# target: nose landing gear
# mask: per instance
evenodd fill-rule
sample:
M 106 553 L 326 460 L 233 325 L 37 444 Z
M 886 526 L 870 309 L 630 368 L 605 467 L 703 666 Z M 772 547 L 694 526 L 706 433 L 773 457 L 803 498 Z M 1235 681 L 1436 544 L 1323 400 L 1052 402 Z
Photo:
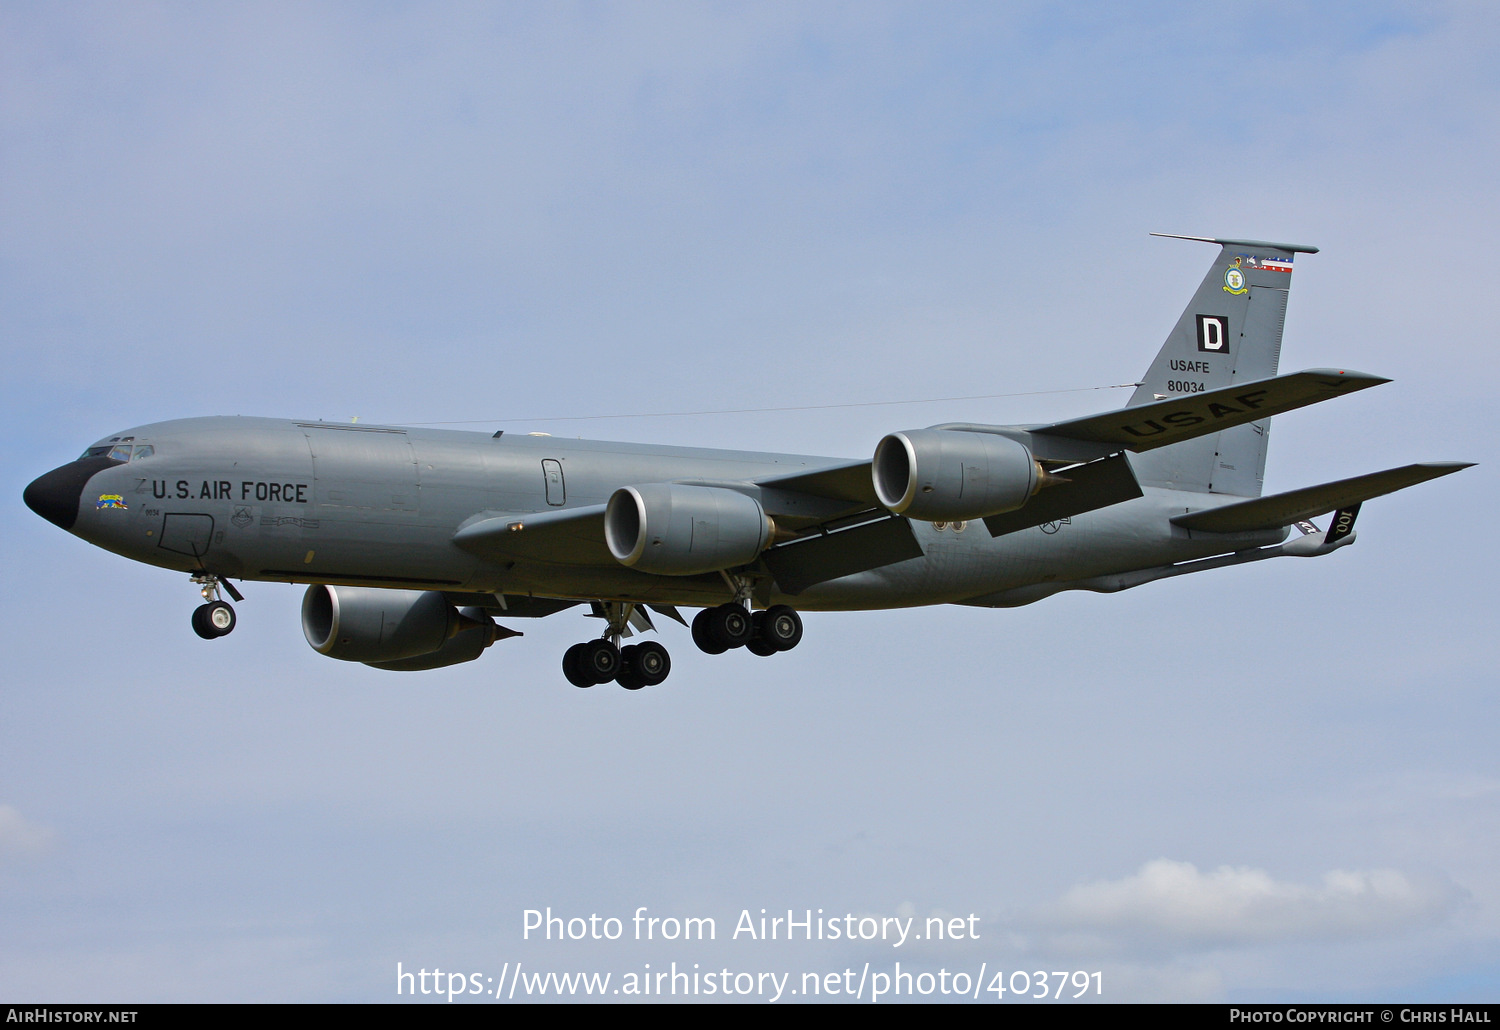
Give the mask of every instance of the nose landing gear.
M 216 600 L 200 606 L 194 610 L 192 617 L 192 625 L 195 632 L 204 639 L 213 639 L 227 634 L 232 631 L 236 623 L 236 617 L 233 609 L 227 602 Z
M 203 639 L 214 639 L 228 634 L 234 629 L 237 621 L 234 609 L 220 597 L 220 588 L 224 589 L 237 601 L 243 601 L 243 597 L 233 585 L 211 573 L 202 572 L 192 575 L 192 582 L 200 586 L 200 593 L 205 602 L 193 611 L 191 622 L 194 631 Z

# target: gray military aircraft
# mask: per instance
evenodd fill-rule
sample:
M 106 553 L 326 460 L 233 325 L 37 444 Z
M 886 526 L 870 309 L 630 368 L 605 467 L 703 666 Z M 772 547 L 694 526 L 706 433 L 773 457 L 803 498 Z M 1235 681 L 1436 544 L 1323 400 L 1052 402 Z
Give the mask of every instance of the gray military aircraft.
M 671 670 L 668 651 L 655 641 L 619 646 L 635 630 L 654 629 L 650 613 L 684 622 L 678 606 L 702 608 L 690 626 L 695 645 L 711 655 L 742 647 L 764 657 L 795 647 L 804 635 L 800 612 L 946 604 L 1011 608 L 1066 590 L 1119 591 L 1168 577 L 1280 556 L 1320 556 L 1352 543 L 1360 502 L 1469 467 L 1456 461 L 1417 464 L 1261 497 L 1270 417 L 1389 381 L 1343 368 L 1276 374 L 1294 257 L 1313 246 L 1175 236 L 1220 245 L 1219 254 L 1125 408 L 1047 425 L 948 424 L 888 434 L 864 460 L 351 424 L 233 417 L 196 418 L 148 424 L 104 438 L 25 488 L 28 507 L 79 538 L 132 559 L 190 574 L 205 601 L 193 612 L 193 629 L 210 639 L 230 633 L 237 617 L 220 590 L 243 602 L 231 579 L 306 583 L 301 620 L 307 641 L 321 654 L 388 670 L 428 670 L 476 659 L 496 640 L 519 635 L 494 621 L 546 616 L 585 602 L 605 621 L 601 636 L 567 649 L 562 671 L 579 688 L 614 681 L 631 690 L 661 683 Z M 1309 520 L 1332 512 L 1326 532 Z

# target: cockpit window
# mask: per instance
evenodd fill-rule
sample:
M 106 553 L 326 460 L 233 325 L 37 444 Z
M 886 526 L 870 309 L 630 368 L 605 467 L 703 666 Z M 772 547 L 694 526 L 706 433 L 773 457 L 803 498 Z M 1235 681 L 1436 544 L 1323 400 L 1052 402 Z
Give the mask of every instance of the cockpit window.
M 135 445 L 133 449 L 131 444 L 117 444 L 113 446 L 105 445 L 91 447 L 85 450 L 79 459 L 106 456 L 115 461 L 126 462 L 143 459 L 154 454 L 154 448 L 150 445 Z

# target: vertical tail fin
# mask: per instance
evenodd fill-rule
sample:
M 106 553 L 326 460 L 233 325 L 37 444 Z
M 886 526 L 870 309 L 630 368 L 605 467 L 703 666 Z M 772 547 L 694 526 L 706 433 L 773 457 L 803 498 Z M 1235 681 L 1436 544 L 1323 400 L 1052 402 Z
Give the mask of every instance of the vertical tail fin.
M 1170 236 L 1221 245 L 1217 257 L 1129 402 L 1132 406 L 1175 395 L 1200 392 L 1276 375 L 1294 255 L 1317 252 L 1317 247 L 1256 241 Z M 1254 497 L 1261 495 L 1270 420 L 1263 420 L 1131 457 L 1141 482 L 1176 489 Z

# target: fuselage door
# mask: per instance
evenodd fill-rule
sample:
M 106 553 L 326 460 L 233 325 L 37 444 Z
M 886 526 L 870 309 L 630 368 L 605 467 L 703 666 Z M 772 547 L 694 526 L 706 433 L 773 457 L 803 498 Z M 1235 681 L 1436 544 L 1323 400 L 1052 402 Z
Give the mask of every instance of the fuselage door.
M 313 455 L 316 501 L 324 507 L 417 513 L 419 498 L 418 472 L 413 450 L 405 431 L 347 426 L 304 424 Z
M 208 552 L 213 532 L 214 520 L 210 514 L 188 513 L 168 513 L 164 517 L 158 546 L 166 550 L 200 559 Z
M 564 476 L 560 461 L 556 459 L 544 459 L 542 463 L 545 481 L 546 499 L 548 504 L 554 506 L 560 506 L 564 505 L 566 497 Z

